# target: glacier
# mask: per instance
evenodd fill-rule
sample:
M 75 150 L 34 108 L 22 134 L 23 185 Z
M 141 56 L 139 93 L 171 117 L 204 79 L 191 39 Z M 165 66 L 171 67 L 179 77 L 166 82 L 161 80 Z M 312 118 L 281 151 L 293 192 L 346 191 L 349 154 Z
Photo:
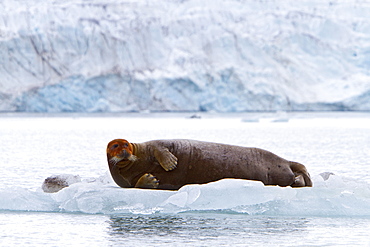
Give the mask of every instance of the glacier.
M 370 3 L 366 1 L 329 0 L 317 1 L 237 0 L 152 0 L 148 1 L 126 0 L 5 0 L 0 2 L 0 112 L 119 112 L 194 111 L 234 112 L 253 111 L 316 111 L 333 110 L 370 111 L 370 101 Z

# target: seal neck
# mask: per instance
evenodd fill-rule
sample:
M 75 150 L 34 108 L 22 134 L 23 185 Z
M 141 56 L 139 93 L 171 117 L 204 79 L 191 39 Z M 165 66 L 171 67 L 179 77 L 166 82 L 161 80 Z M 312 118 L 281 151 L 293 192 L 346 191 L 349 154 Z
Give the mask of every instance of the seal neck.
M 143 159 L 145 157 L 151 157 L 150 153 L 151 154 L 153 153 L 151 148 L 149 144 L 148 146 L 147 143 L 131 143 L 132 147 L 132 149 L 133 155 L 139 158 Z
M 131 144 L 133 148 L 133 155 L 138 155 L 138 154 L 140 151 L 139 145 L 135 143 L 131 143 Z

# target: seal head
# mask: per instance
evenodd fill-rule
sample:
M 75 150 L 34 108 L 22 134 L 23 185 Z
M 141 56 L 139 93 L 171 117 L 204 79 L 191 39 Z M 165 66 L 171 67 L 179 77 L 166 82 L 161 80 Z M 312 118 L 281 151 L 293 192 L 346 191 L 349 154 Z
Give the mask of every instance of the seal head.
M 126 140 L 124 139 L 115 139 L 108 143 L 107 150 L 106 149 L 107 154 L 107 158 L 110 166 L 119 166 L 129 162 L 135 161 L 137 158 L 133 153 L 133 149 L 134 149 L 133 145 Z

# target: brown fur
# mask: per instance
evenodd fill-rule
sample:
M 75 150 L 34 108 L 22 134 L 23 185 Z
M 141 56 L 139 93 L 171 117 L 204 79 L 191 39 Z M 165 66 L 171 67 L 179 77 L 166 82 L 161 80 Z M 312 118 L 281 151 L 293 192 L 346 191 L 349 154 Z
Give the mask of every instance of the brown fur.
M 132 187 L 141 188 L 152 188 L 176 190 L 187 184 L 202 184 L 226 178 L 244 179 L 261 181 L 266 185 L 290 186 L 295 187 L 312 186 L 311 179 L 304 165 L 286 160 L 266 150 L 255 148 L 251 148 L 215 143 L 190 140 L 157 140 L 141 143 L 130 143 L 126 140 L 122 139 L 117 139 L 110 142 L 107 147 L 107 157 L 110 171 L 115 182 L 121 187 L 128 188 Z

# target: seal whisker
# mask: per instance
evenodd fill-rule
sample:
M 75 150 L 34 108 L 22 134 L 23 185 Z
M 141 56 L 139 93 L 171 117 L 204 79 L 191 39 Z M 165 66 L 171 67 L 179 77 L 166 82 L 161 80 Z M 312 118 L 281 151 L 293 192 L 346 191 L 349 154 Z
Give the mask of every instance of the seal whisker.
M 109 159 L 109 164 L 114 165 L 112 166 L 116 166 L 118 162 L 122 161 L 124 158 L 119 157 L 115 156 L 116 157 L 111 157 L 113 158 Z M 138 159 L 135 155 L 131 155 L 126 159 L 129 161 L 133 162 L 137 160 Z
M 127 159 L 133 162 L 137 160 L 138 159 L 137 156 L 133 155 L 129 155 L 131 156 Z
M 109 161 L 109 164 L 113 165 L 114 167 L 121 159 L 115 156 L 116 157 L 112 157 Z

